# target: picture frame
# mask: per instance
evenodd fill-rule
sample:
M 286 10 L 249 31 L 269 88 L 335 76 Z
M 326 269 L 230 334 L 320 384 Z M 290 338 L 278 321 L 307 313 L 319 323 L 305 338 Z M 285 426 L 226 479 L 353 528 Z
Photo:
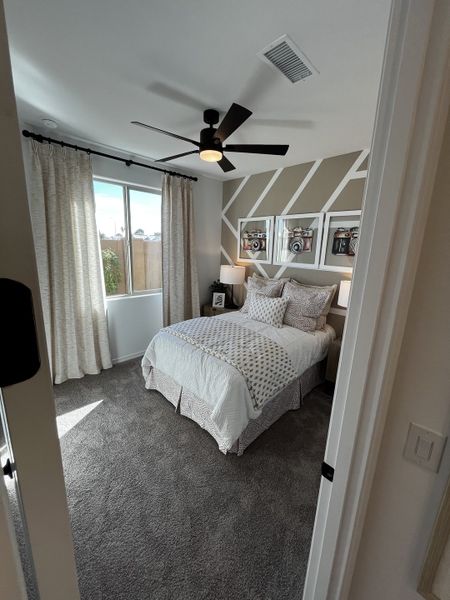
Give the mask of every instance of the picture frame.
M 225 308 L 225 304 L 226 294 L 223 292 L 213 292 L 212 297 L 212 308 L 214 309 L 221 308 Z
M 252 263 L 271 264 L 272 260 L 274 219 L 274 216 L 264 217 L 256 217 L 238 218 L 238 225 L 237 254 L 237 262 L 243 262 Z
M 319 267 L 323 232 L 324 214 L 320 212 L 310 213 L 290 214 L 277 216 L 275 222 L 275 236 L 273 255 L 273 264 L 278 265 L 282 265 L 295 268 L 312 269 L 318 269 Z
M 338 211 L 325 213 L 325 218 L 319 269 L 338 272 L 352 273 L 355 257 L 357 253 L 359 242 L 359 234 L 361 215 L 361 210 L 353 210 L 351 211 Z

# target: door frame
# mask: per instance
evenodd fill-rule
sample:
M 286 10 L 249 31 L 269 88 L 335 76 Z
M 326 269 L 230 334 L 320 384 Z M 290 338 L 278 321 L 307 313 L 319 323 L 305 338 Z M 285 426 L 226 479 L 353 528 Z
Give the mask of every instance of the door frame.
M 393 0 L 366 191 L 369 202 L 365 204 L 360 236 L 366 241 L 360 247 L 355 266 L 348 318 L 346 323 L 325 460 L 335 467 L 334 483 L 322 479 L 304 594 L 304 600 L 335 600 L 347 597 L 380 443 L 419 255 L 450 94 L 448 69 L 450 9 L 447 0 Z M 61 598 L 61 582 L 67 599 L 78 599 L 73 551 L 54 416 L 50 409 L 51 387 L 48 367 L 44 360 L 43 370 L 26 385 L 11 386 L 5 395 L 9 410 L 19 472 L 40 590 L 47 600 Z M 22 189 L 11 196 L 25 208 L 26 197 L 17 118 L 7 114 L 6 141 L 11 146 L 3 170 L 6 182 Z M 45 456 L 33 456 L 21 435 L 18 406 L 25 407 L 23 396 L 27 394 L 34 401 L 26 418 L 30 423 L 34 419 L 34 439 L 42 428 L 50 441 L 44 448 Z M 32 248 L 25 245 L 21 279 L 33 289 L 42 354 L 46 354 L 35 263 Z M 52 530 L 45 528 L 39 518 L 54 506 Z M 48 415 L 34 411 L 39 396 Z M 46 458 L 46 468 L 40 480 L 35 473 Z M 13 160 L 21 164 L 21 180 L 13 180 L 17 167 Z M 28 214 L 26 228 L 29 234 L 27 245 L 33 245 Z M 24 218 L 19 209 L 18 221 Z
M 365 195 L 360 237 L 365 241 L 359 247 L 343 341 L 325 457 L 325 461 L 336 469 L 333 482 L 322 478 L 303 597 L 304 600 L 345 600 L 348 596 L 379 450 L 421 248 L 431 195 L 450 99 L 450 5 L 447 0 L 392 0 L 391 10 Z
M 17 543 L 12 524 L 12 518 L 6 486 L 2 477 L 0 475 L 0 547 L 2 552 L 0 563 L 0 597 L 10 600 L 26 600 L 27 596 L 23 572 L 21 565 Z
M 0 276 L 21 282 L 31 290 L 41 363 L 40 368 L 34 376 L 22 382 L 2 388 L 3 405 L 7 420 L 9 440 L 14 452 L 15 473 L 29 541 L 37 587 L 41 600 L 80 600 L 72 536 L 56 422 L 56 414 L 46 344 L 35 254 L 26 186 L 19 125 L 17 115 L 3 6 L 0 0 L 0 128 L 3 146 L 8 150 L 1 155 L 0 174 L 4 201 L 0 202 Z M 17 553 L 9 556 L 19 570 Z M 1 509 L 1 518 L 9 518 L 6 510 Z

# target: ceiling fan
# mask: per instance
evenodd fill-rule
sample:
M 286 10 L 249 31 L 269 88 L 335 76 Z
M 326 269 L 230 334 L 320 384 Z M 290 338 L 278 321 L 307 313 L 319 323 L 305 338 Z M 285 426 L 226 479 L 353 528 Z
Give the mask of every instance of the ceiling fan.
M 206 109 L 203 114 L 203 121 L 210 126 L 200 131 L 200 142 L 196 141 L 162 129 L 134 120 L 130 123 L 191 143 L 199 149 L 170 156 L 158 160 L 155 162 L 165 162 L 193 154 L 198 154 L 202 160 L 209 162 L 216 162 L 225 173 L 235 169 L 234 165 L 225 157 L 224 153 L 232 152 L 277 155 L 283 156 L 287 153 L 289 145 L 255 144 L 233 144 L 223 145 L 224 141 L 235 131 L 251 116 L 252 112 L 238 104 L 233 103 L 217 128 L 213 127 L 219 122 L 219 112 L 214 109 Z

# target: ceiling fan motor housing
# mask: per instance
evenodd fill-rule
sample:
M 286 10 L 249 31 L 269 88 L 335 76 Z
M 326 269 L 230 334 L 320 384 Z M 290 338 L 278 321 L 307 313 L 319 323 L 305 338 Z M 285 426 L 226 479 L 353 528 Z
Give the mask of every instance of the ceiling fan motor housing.
M 203 119 L 205 123 L 212 126 L 218 123 L 219 121 L 219 113 L 217 110 L 213 109 L 206 109 L 203 113 Z
M 201 130 L 200 135 L 200 147 L 203 149 L 212 149 L 222 151 L 222 146 L 221 142 L 215 135 L 217 129 L 213 128 L 214 127 L 210 127 Z

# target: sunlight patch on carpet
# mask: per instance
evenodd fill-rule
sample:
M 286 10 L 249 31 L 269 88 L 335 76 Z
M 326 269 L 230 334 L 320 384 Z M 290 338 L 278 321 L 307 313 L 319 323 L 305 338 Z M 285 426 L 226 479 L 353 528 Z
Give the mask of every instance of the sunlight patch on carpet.
M 64 414 L 57 417 L 57 425 L 58 435 L 59 439 L 60 439 L 73 428 L 90 413 L 104 400 L 100 400 L 87 405 Z

